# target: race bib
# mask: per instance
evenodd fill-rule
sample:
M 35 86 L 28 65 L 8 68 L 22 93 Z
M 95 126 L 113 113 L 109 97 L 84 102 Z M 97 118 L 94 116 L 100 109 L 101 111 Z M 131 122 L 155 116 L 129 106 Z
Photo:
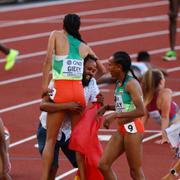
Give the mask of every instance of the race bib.
M 133 122 L 125 124 L 124 125 L 126 132 L 131 133 L 137 133 L 137 129 L 135 123 Z
M 115 108 L 116 112 L 123 112 L 124 110 L 124 108 L 122 98 L 120 95 L 116 95 L 115 98 L 116 98 L 115 103 Z
M 73 59 L 67 59 L 63 60 L 63 66 L 62 73 L 64 77 L 74 78 L 81 77 L 83 73 L 83 60 Z

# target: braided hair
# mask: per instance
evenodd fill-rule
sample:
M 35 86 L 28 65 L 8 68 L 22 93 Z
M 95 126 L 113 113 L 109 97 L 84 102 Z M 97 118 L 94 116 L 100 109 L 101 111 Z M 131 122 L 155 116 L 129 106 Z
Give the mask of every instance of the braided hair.
M 81 37 L 81 34 L 79 33 L 80 25 L 81 25 L 80 16 L 79 16 L 76 14 L 67 14 L 64 19 L 63 22 L 63 27 L 67 33 L 71 35 L 75 38 L 82 42 L 84 42 Z
M 121 65 L 122 67 L 122 69 L 125 74 L 125 76 L 122 82 L 122 86 L 124 84 L 126 77 L 129 71 L 130 71 L 133 77 L 138 81 L 139 81 L 135 74 L 134 73 L 131 67 L 131 59 L 128 53 L 127 53 L 123 51 L 117 51 L 119 52 L 115 52 L 113 55 L 114 63 L 117 64 Z

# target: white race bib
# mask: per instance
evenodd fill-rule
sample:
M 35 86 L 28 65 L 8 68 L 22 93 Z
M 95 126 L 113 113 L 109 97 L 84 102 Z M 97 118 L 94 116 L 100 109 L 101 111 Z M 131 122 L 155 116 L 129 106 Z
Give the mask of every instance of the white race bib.
M 123 101 L 122 100 L 122 96 L 118 95 L 114 96 L 116 97 L 115 106 L 116 113 L 117 112 L 123 112 L 124 110 Z
M 64 59 L 63 62 L 63 68 L 62 72 L 64 77 L 73 77 L 71 78 L 82 76 L 83 70 L 83 60 L 73 59 Z
M 137 133 L 137 129 L 135 123 L 133 122 L 125 124 L 124 125 L 126 132 L 133 133 Z

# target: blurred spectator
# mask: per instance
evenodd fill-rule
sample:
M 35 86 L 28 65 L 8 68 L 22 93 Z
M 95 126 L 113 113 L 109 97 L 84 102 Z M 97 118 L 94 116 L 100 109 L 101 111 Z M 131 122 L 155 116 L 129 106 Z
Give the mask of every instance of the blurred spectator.
M 156 66 L 151 63 L 151 59 L 150 54 L 146 51 L 140 51 L 137 56 L 137 62 L 132 62 L 132 66 L 133 70 L 135 70 L 136 75 L 140 78 L 142 78 L 142 77 L 147 71 L 149 69 L 153 68 L 157 68 L 161 70 L 164 75 L 167 75 L 167 71 L 164 69 Z

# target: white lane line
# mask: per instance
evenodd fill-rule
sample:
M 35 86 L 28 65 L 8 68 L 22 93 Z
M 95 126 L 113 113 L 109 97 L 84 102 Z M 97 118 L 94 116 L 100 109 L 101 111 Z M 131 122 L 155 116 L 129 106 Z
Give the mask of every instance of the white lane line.
M 64 173 L 61 175 L 56 177 L 56 180 L 62 179 L 63 178 L 77 171 L 77 169 L 73 168 L 75 169 L 70 170 L 65 173 Z M 156 134 L 143 139 L 143 143 L 158 137 L 161 136 L 161 133 L 158 133 Z M 108 136 L 105 138 L 109 139 L 111 137 Z
M 16 78 L 2 81 L 0 81 L 0 86 L 3 85 L 13 83 L 20 81 L 22 81 L 35 78 L 43 76 L 42 75 L 42 73 L 35 73 L 37 74 L 33 74 L 29 75 Z
M 41 102 L 41 99 L 36 99 L 38 100 L 35 100 L 19 104 L 12 106 L 2 109 L 0 109 L 0 113 L 4 113 L 7 112 L 21 108 L 36 104 Z M 173 92 L 173 96 L 172 94 L 173 97 L 180 96 L 180 92 Z M 109 111 L 104 114 L 108 114 L 114 111 Z
M 174 97 L 179 96 L 180 96 L 180 91 L 178 92 L 173 92 L 172 96 Z
M 123 25 L 136 23 L 149 22 L 158 20 L 163 19 L 169 20 L 167 19 L 169 18 L 165 15 L 160 15 L 158 16 L 153 16 L 140 18 L 128 19 L 123 20 L 119 21 L 105 23 L 93 25 L 81 27 L 80 31 L 95 30 L 102 28 L 108 27 L 119 26 Z M 22 41 L 27 40 L 31 40 L 33 39 L 47 37 L 51 32 L 51 31 L 49 32 L 37 33 L 35 34 L 27 35 L 16 37 L 4 39 L 1 39 L 1 43 L 6 43 Z M 59 19 L 58 22 L 59 24 Z
M 12 106 L 2 109 L 0 109 L 0 113 L 4 113 L 7 112 L 21 108 L 36 104 L 41 102 L 41 99 L 36 99 L 38 100 L 35 100 L 23 103 Z
M 3 85 L 9 84 L 10 83 L 14 83 L 20 81 L 26 80 L 34 78 L 37 78 L 42 76 L 42 73 L 34 73 L 36 74 L 32 74 L 24 76 L 19 77 L 12 79 L 11 79 L 0 81 L 0 86 Z M 161 48 L 163 49 L 152 50 L 148 52 L 152 55 L 154 55 L 165 52 L 170 49 L 168 48 Z M 173 67 L 175 68 L 171 68 L 167 69 L 168 74 L 169 73 L 177 71 L 180 71 L 180 67 Z M 137 56 L 137 52 L 136 54 L 133 54 L 129 55 L 133 58 L 136 58 Z M 37 54 L 35 53 L 31 53 L 33 54 L 29 55 L 29 57 L 37 56 Z M 103 64 L 107 63 L 107 60 L 102 60 L 102 63 L 105 63 Z M 179 50 L 180 48 L 180 46 L 176 46 L 176 50 Z M 42 52 L 38 54 L 40 55 L 45 54 L 45 52 L 44 50 L 42 54 Z M 0 63 L 4 62 L 1 59 Z M 106 91 L 105 88 L 104 91 Z
M 65 173 L 64 173 L 61 175 L 55 178 L 55 180 L 59 180 L 64 178 L 69 175 L 77 171 L 79 169 L 75 168 L 73 169 L 72 169 L 68 171 Z
M 36 135 L 32 135 L 32 136 L 26 138 L 18 141 L 11 144 L 10 145 L 9 147 L 11 148 L 21 144 L 32 140 L 36 138 Z M 65 178 L 65 177 L 70 175 L 71 174 L 76 172 L 77 170 L 77 168 L 74 168 L 64 173 L 59 176 L 56 177 L 56 180 L 59 180 Z M 143 143 L 151 140 L 161 136 L 161 133 L 157 133 L 157 134 L 149 136 L 149 137 L 143 139 Z M 105 134 L 104 138 L 102 135 L 97 136 L 99 137 L 101 141 L 107 141 L 109 140 L 111 136 L 108 135 L 107 137 Z
M 57 5 L 62 5 L 72 3 L 84 2 L 89 1 L 93 1 L 91 0 L 69 0 L 63 1 L 59 0 L 61 1 L 45 2 L 34 3 L 32 4 L 33 3 L 29 4 L 19 5 L 20 4 L 16 5 L 3 7 L 1 7 L 0 12 L 16 11 L 29 9 L 38 8 Z
M 143 142 L 147 142 L 148 141 L 156 138 L 161 136 L 161 133 L 157 133 L 157 134 L 149 136 L 149 137 L 143 139 Z
M 157 31 L 145 33 L 142 34 L 130 35 L 122 37 L 118 37 L 110 39 L 103 40 L 94 42 L 87 43 L 91 46 L 96 46 L 109 44 L 121 42 L 132 40 L 141 39 L 143 38 L 154 37 L 168 34 L 170 32 L 167 30 L 163 30 L 161 31 Z M 178 27 L 177 32 L 180 32 L 180 28 L 179 29 Z
M 91 47 L 96 46 L 110 44 L 120 42 L 129 41 L 139 39 L 159 36 L 168 34 L 169 32 L 168 30 L 164 30 L 162 31 L 158 31 L 150 32 L 142 34 L 130 35 L 122 37 L 118 37 L 109 39 L 102 40 L 100 41 L 96 41 L 88 43 Z M 18 56 L 18 60 L 26 58 L 38 56 L 45 55 L 46 51 L 42 51 L 38 52 L 27 54 L 22 55 Z M 0 63 L 4 63 L 5 61 L 5 59 L 0 59 Z M 165 48 L 159 50 L 163 51 L 167 49 L 166 48 L 164 49 Z M 178 27 L 177 32 L 180 32 L 180 28 L 179 29 Z M 158 50 L 153 50 L 155 51 L 151 53 L 157 53 L 156 51 Z M 176 49 L 180 47 L 180 46 L 177 46 Z
M 163 48 L 159 49 L 151 50 L 148 51 L 150 55 L 155 55 L 163 53 L 168 51 L 170 48 Z M 179 67 L 175 67 L 177 68 L 169 68 L 169 72 L 178 71 L 179 69 Z M 137 53 L 132 54 L 130 55 L 132 59 L 133 58 L 137 58 Z M 104 64 L 108 62 L 107 58 L 106 60 L 102 60 L 103 65 Z M 175 47 L 176 50 L 180 50 L 180 45 L 178 46 Z
M 9 147 L 12 148 L 13 147 L 21 144 L 32 140 L 36 138 L 36 135 L 32 135 L 32 136 L 25 138 L 16 142 L 10 144 Z
M 159 2 L 153 2 L 138 4 L 123 6 L 114 7 L 110 8 L 100 9 L 85 11 L 77 12 L 73 12 L 81 16 L 98 14 L 114 12 L 130 10 L 142 8 L 146 8 L 160 6 L 166 5 L 169 3 L 165 1 L 161 1 Z M 51 21 L 57 19 L 64 18 L 65 14 L 61 15 L 51 16 L 39 18 L 29 19 L 19 22 L 20 21 L 16 22 L 4 23 L 0 25 L 0 27 L 8 27 L 20 25 L 34 23 L 38 23 L 42 22 Z
M 167 69 L 167 71 L 168 73 L 178 71 L 180 70 L 180 65 L 179 67 L 175 67 Z
M 98 135 L 98 139 L 101 141 L 109 141 L 112 135 Z

